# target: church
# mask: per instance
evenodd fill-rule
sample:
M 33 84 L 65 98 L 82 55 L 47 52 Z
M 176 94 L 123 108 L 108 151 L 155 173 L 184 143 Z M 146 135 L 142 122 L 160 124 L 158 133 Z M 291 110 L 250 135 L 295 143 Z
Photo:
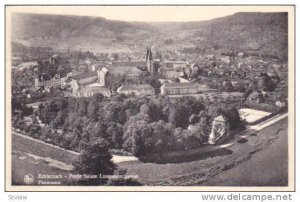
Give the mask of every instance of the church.
M 72 95 L 76 97 L 89 97 L 94 95 L 98 93 L 102 93 L 105 96 L 110 97 L 111 95 L 110 89 L 109 89 L 105 87 L 107 82 L 108 69 L 105 67 L 101 67 L 101 68 L 96 71 L 96 72 L 92 71 L 87 73 L 82 74 L 71 77 L 70 85 L 71 89 Z

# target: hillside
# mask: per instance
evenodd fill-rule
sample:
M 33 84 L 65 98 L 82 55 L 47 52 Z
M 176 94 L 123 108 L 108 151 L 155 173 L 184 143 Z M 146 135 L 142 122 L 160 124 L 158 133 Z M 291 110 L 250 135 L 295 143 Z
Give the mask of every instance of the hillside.
M 287 28 L 288 23 L 287 18 L 287 13 L 236 13 L 236 14 L 229 16 L 208 21 L 196 22 L 172 23 L 158 23 L 157 26 L 161 33 L 165 31 L 169 33 L 168 37 L 173 39 L 173 44 L 179 44 L 182 42 L 188 42 L 194 45 L 194 48 L 203 51 L 207 50 L 212 51 L 219 50 L 223 52 L 232 52 L 243 51 L 254 52 L 258 54 L 277 56 L 285 58 L 287 57 L 287 44 L 288 39 Z
M 149 37 L 155 30 L 155 28 L 150 28 L 144 24 L 140 23 L 133 23 L 108 20 L 104 18 L 96 17 L 72 16 L 49 15 L 33 14 L 27 14 L 19 13 L 14 15 L 12 20 L 13 26 L 12 35 L 13 41 L 29 46 L 53 46 L 59 49 L 69 47 L 76 49 L 89 47 L 90 48 L 96 47 L 122 49 L 123 47 L 125 52 L 129 47 L 125 45 L 127 40 L 131 41 L 135 39 Z
M 288 39 L 287 30 L 287 13 L 238 13 L 236 14 L 222 19 L 218 19 L 205 26 L 208 31 L 205 43 L 218 49 L 220 48 L 234 51 L 245 50 L 258 52 L 260 54 L 266 54 L 283 57 L 287 57 L 287 44 Z M 201 36 L 204 32 L 200 30 L 197 34 Z
M 13 18 L 13 40 L 28 46 L 51 46 L 58 49 L 67 47 L 74 48 L 85 48 L 94 51 L 120 52 L 125 51 L 133 51 L 143 50 L 146 45 L 154 45 L 157 49 L 164 50 L 181 50 L 185 48 L 196 49 L 199 51 L 221 51 L 225 52 L 242 51 L 253 51 L 259 54 L 266 54 L 275 55 L 285 58 L 287 54 L 287 13 L 237 13 L 233 15 L 208 21 L 192 22 L 182 22 L 144 23 L 116 21 L 98 17 L 67 16 L 32 14 L 16 14 Z

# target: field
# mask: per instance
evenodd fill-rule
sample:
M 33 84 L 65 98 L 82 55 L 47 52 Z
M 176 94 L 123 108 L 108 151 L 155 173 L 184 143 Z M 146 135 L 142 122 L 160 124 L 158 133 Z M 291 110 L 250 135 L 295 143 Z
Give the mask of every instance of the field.
M 287 118 L 258 132 L 253 131 L 253 133 L 247 137 L 241 137 L 231 146 L 226 149 L 232 151 L 224 156 L 220 156 L 210 157 L 206 159 L 200 159 L 189 162 L 160 164 L 136 162 L 126 162 L 118 164 L 121 168 L 125 168 L 129 174 L 134 174 L 139 176 L 139 181 L 146 185 L 201 185 L 209 180 L 216 175 L 232 168 L 238 165 L 242 165 L 253 156 L 256 152 L 260 152 L 276 141 L 279 136 L 287 136 Z M 268 166 L 268 170 L 272 170 L 272 165 Z M 210 184 L 213 186 L 218 184 Z

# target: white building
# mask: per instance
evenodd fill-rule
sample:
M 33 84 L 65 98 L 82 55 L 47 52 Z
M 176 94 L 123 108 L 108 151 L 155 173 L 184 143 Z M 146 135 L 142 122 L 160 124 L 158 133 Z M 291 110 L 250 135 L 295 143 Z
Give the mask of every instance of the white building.
M 127 95 L 135 94 L 136 96 L 140 96 L 155 95 L 155 90 L 151 85 L 147 84 L 141 84 L 137 85 L 123 85 L 117 89 L 117 93 Z

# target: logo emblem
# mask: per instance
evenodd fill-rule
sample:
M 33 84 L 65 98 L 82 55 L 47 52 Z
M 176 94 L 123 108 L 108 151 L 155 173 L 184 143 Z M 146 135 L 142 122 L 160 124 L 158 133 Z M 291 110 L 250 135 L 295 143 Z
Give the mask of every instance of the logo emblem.
M 32 184 L 34 182 L 34 178 L 33 175 L 29 174 L 26 174 L 24 177 L 24 183 L 27 184 Z

